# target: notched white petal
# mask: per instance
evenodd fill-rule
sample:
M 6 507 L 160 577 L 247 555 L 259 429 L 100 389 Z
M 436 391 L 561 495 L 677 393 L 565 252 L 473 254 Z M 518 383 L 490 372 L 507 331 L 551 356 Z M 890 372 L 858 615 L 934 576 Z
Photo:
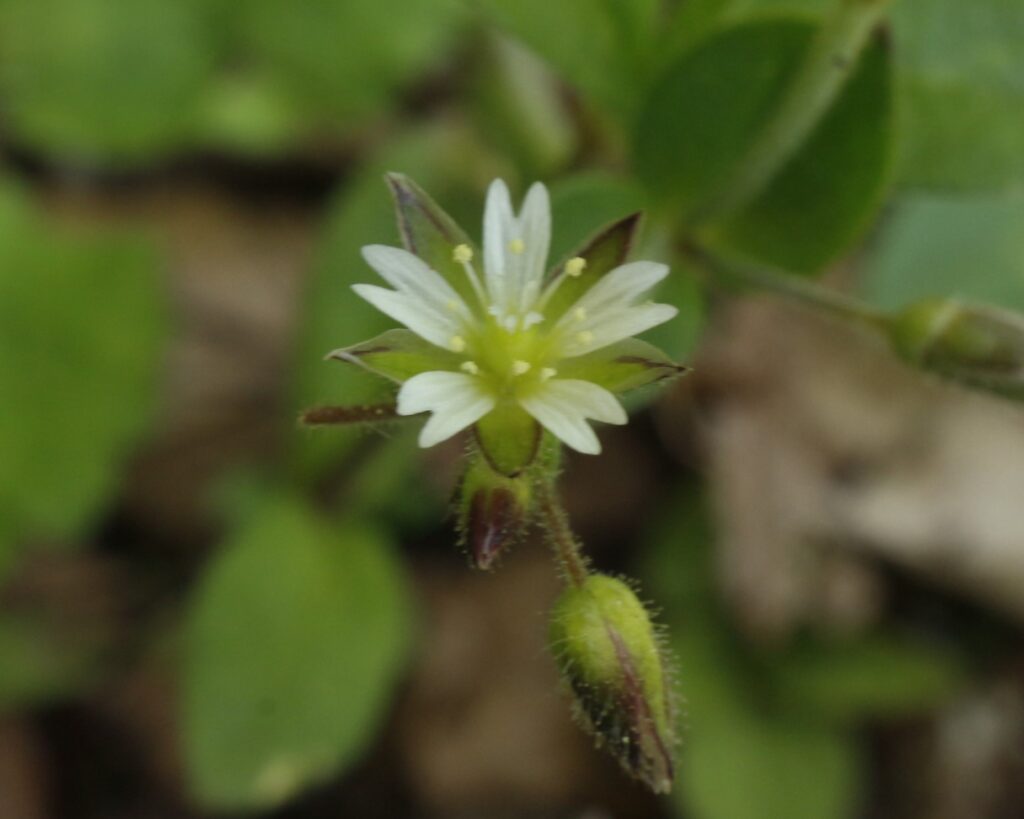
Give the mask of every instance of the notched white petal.
M 591 382 L 573 379 L 557 379 L 551 378 L 533 393 L 519 401 L 523 408 L 548 430 L 570 447 L 586 454 L 596 454 L 600 452 L 600 445 L 595 433 L 585 420 L 590 419 L 615 424 L 625 424 L 628 419 L 625 411 L 616 398 L 607 390 Z
M 421 447 L 428 447 L 447 439 L 474 423 L 495 407 L 495 398 L 482 387 L 479 379 L 461 372 L 431 371 L 414 376 L 406 381 L 399 391 L 397 399 L 397 410 L 400 415 L 410 415 L 428 411 L 432 414 L 420 433 L 419 442 Z
M 426 340 L 440 347 L 446 348 L 451 337 L 458 334 L 460 328 L 452 315 L 439 315 L 436 311 L 429 309 L 418 300 L 406 294 L 367 284 L 356 284 L 351 287 L 355 293 L 379 310 Z
M 499 295 L 492 288 L 492 282 L 502 275 L 505 269 L 506 245 L 514 237 L 512 234 L 515 223 L 509 191 L 503 180 L 497 179 L 490 184 L 486 200 L 483 225 L 484 259 L 485 274 L 492 297 Z
M 524 257 L 523 262 L 524 276 L 523 287 L 535 287 L 534 296 L 539 290 L 539 286 L 545 273 L 551 234 L 551 219 L 550 198 L 546 187 L 538 182 L 531 186 L 525 198 L 519 220 L 520 233 L 524 243 Z M 521 303 L 520 309 L 526 310 L 530 305 Z
M 670 271 L 667 265 L 645 261 L 637 261 L 617 267 L 598 280 L 572 307 L 584 307 L 590 314 L 595 314 L 607 307 L 631 304 L 666 277 Z
M 578 331 L 566 341 L 567 354 L 574 356 L 586 354 L 642 333 L 675 317 L 678 313 L 678 309 L 672 305 L 652 303 L 608 311 L 600 316 L 598 321 L 586 322 L 595 329 Z
M 387 282 L 399 291 L 420 300 L 434 310 L 440 312 L 454 312 L 466 316 L 469 310 L 459 295 L 443 277 L 415 255 L 401 248 L 379 245 L 370 245 L 362 247 L 362 254 L 367 263 Z

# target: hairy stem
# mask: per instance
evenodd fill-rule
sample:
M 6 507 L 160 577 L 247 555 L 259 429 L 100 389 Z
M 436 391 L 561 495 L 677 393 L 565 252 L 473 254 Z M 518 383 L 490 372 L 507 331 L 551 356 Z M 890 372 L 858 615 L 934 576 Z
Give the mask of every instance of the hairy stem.
M 301 414 L 299 420 L 301 424 L 309 426 L 359 424 L 398 420 L 406 416 L 397 415 L 396 406 L 392 402 L 383 404 L 315 407 L 305 411 Z
M 568 517 L 557 496 L 557 491 L 550 480 L 542 480 L 538 490 L 538 504 L 545 531 L 567 580 L 571 585 L 579 587 L 583 585 L 588 575 L 587 565 L 578 542 L 572 532 L 568 522 Z
M 724 282 L 746 288 L 770 292 L 878 330 L 884 329 L 887 321 L 886 314 L 859 300 L 799 277 L 769 267 L 716 256 L 693 242 L 682 245 L 682 252 L 710 275 Z
M 890 0 L 838 0 L 837 5 L 818 30 L 803 61 L 784 94 L 776 110 L 746 152 L 719 186 L 689 216 L 687 222 L 690 230 L 731 215 L 750 203 L 762 192 L 785 164 L 798 150 L 833 103 L 857 64 L 857 60 Z

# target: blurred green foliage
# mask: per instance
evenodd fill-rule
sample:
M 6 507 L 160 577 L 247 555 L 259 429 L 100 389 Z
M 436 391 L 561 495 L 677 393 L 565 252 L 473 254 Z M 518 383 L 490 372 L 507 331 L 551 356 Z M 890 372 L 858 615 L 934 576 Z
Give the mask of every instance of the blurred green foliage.
M 389 698 L 391 684 L 402 663 L 412 630 L 401 574 L 386 535 L 353 518 L 327 520 L 319 518 L 303 501 L 285 496 L 265 499 L 220 552 L 198 588 L 190 619 L 184 674 L 184 740 L 193 790 L 205 803 L 223 808 L 257 807 L 280 802 L 349 761 L 367 740 Z
M 119 488 L 125 455 L 147 427 L 159 377 L 160 355 L 167 331 L 161 270 L 153 247 L 142 237 L 107 231 L 54 231 L 14 187 L 0 188 L 0 390 L 6 409 L 0 416 L 0 509 L 5 526 L 0 531 L 0 571 L 12 558 L 17 547 L 31 541 L 74 545 L 78 531 L 94 524 L 108 497 Z
M 393 169 L 412 176 L 478 237 L 482 188 L 500 174 L 520 189 L 535 176 L 550 183 L 554 212 L 553 258 L 561 257 L 609 220 L 646 210 L 642 255 L 671 261 L 674 271 L 657 298 L 680 307 L 681 317 L 651 333 L 651 340 L 684 361 L 699 342 L 705 306 L 698 275 L 678 251 L 687 220 L 754 140 L 796 71 L 816 27 L 838 0 L 579 0 L 375 0 L 369 3 L 197 0 L 0 0 L 0 102 L 9 146 L 58 171 L 161 167 L 177 156 L 213 150 L 235 158 L 353 155 L 352 172 L 326 207 L 304 293 L 283 427 L 308 405 L 386 400 L 388 388 L 358 369 L 320 360 L 327 351 L 373 336 L 393 323 L 351 295 L 350 284 L 369 279 L 359 248 L 398 240 L 382 173 Z M 229 506 L 225 532 L 187 612 L 183 709 L 186 764 L 195 798 L 222 809 L 271 807 L 354 762 L 375 735 L 413 638 L 411 605 L 394 548 L 400 533 L 425 531 L 444 513 L 414 465 L 415 443 L 406 433 L 372 442 L 354 432 L 333 430 L 291 434 L 285 460 L 249 477 L 261 490 Z M 865 252 L 863 287 L 870 301 L 891 308 L 930 295 L 959 295 L 1024 311 L 1024 7 L 1016 0 L 901 0 L 893 6 L 889 34 L 869 46 L 849 83 L 797 153 L 749 207 L 700 233 L 708 245 L 802 274 L 819 273 L 880 224 Z M 152 239 L 127 232 L 59 226 L 9 180 L 0 196 L 0 575 L 33 549 L 87 543 L 118 496 L 133 449 L 150 430 L 169 330 L 164 260 Z M 687 501 L 645 545 L 653 594 L 664 606 L 688 702 L 678 812 L 701 819 L 848 817 L 861 781 L 859 725 L 937 706 L 955 692 L 967 670 L 956 657 L 889 629 L 842 642 L 811 633 L 776 651 L 752 648 L 739 635 L 715 590 L 710 558 L 715 536 L 704 510 Z M 0 615 L 0 708 L 72 694 L 97 671 L 87 645 L 69 651 L 41 622 Z
M 638 175 L 673 209 L 687 216 L 716 194 L 724 178 L 760 134 L 759 129 L 793 79 L 815 30 L 810 23 L 782 18 L 740 24 L 708 38 L 672 65 L 654 87 L 637 127 L 635 150 Z M 868 50 L 840 97 L 795 158 L 786 164 L 767 189 L 739 214 L 710 230 L 710 242 L 801 273 L 821 269 L 856 237 L 879 202 L 886 179 L 891 138 L 888 56 L 879 42 Z
M 945 295 L 961 297 L 969 301 L 988 302 L 1011 309 L 1024 310 L 1024 196 L 999 194 L 964 196 L 918 194 L 904 198 L 896 208 L 889 222 L 883 226 L 869 256 L 864 281 L 865 295 L 881 307 L 898 308 L 920 299 Z
M 680 686 L 685 693 L 685 744 L 680 763 L 681 785 L 675 796 L 681 809 L 703 819 L 757 819 L 780 816 L 802 819 L 840 819 L 853 816 L 860 788 L 861 761 L 857 730 L 863 720 L 912 714 L 938 706 L 955 694 L 964 677 L 963 663 L 952 653 L 889 633 L 842 640 L 807 633 L 790 646 L 766 651 L 741 641 L 717 592 L 714 563 L 714 531 L 702 498 L 687 491 L 651 535 L 645 572 L 653 596 L 664 604 L 663 618 L 677 663 Z

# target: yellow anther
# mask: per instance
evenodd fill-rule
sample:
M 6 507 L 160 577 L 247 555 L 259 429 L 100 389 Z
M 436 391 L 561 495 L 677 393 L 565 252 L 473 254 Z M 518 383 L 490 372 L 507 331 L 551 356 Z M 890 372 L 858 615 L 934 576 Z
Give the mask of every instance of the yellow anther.
M 453 260 L 458 263 L 465 264 L 471 262 L 473 258 L 473 250 L 468 244 L 458 244 L 453 250 Z
M 460 353 L 464 351 L 466 347 L 465 339 L 460 336 L 456 335 L 449 338 L 449 347 L 453 352 Z
M 594 337 L 593 333 L 589 331 L 581 331 L 576 334 L 576 338 L 579 343 L 584 345 L 588 344 L 593 341 Z
M 586 259 L 577 256 L 570 259 L 565 266 L 565 272 L 572 277 L 577 277 L 582 274 L 587 264 Z
M 557 369 L 546 367 L 542 368 L 539 375 L 542 382 L 549 380 L 557 374 Z
M 521 360 L 517 360 L 513 362 L 512 368 L 514 375 L 520 376 L 528 372 L 531 368 L 531 363 Z
M 479 366 L 475 362 L 471 361 L 465 361 L 460 365 L 460 369 L 465 372 L 471 375 L 475 375 L 479 374 Z
M 520 238 L 515 238 L 509 242 L 509 250 L 514 254 L 518 255 L 523 253 L 525 249 L 525 242 Z
M 576 307 L 573 311 L 573 316 L 576 322 L 583 322 L 587 317 L 587 310 L 582 306 Z
M 446 303 L 446 308 L 451 312 L 456 312 L 458 308 L 458 302 L 454 299 L 449 299 Z

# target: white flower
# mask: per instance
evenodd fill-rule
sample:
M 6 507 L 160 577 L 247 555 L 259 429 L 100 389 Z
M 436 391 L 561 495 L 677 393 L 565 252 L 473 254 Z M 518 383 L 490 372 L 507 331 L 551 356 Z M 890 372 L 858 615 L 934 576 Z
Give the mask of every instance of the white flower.
M 605 348 L 671 319 L 678 311 L 669 305 L 638 302 L 669 270 L 663 263 L 633 262 L 610 270 L 570 305 L 554 306 L 553 298 L 566 281 L 584 274 L 586 260 L 573 257 L 553 276 L 545 276 L 552 223 L 547 189 L 538 182 L 529 189 L 520 213 L 514 213 L 506 185 L 499 179 L 490 185 L 484 217 L 483 276 L 474 265 L 473 251 L 466 243 L 455 246 L 452 257 L 463 268 L 468 286 L 460 292 L 416 255 L 402 249 L 378 245 L 363 247 L 364 258 L 394 290 L 366 284 L 354 285 L 357 294 L 431 344 L 446 351 L 450 368 L 418 372 L 403 382 L 398 395 L 398 414 L 432 413 L 419 438 L 420 446 L 431 447 L 472 425 L 505 402 L 514 402 L 565 444 L 583 453 L 598 454 L 601 446 L 587 419 L 616 424 L 626 424 L 626 413 L 612 392 L 588 380 L 558 377 L 561 363 Z

